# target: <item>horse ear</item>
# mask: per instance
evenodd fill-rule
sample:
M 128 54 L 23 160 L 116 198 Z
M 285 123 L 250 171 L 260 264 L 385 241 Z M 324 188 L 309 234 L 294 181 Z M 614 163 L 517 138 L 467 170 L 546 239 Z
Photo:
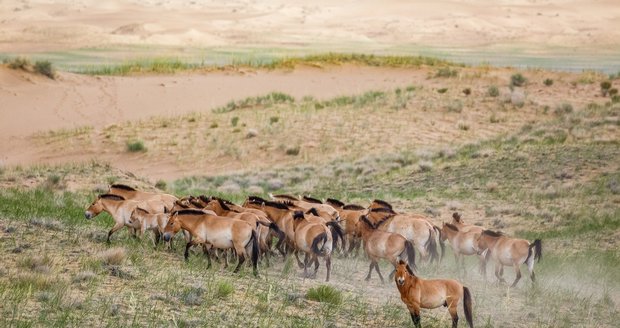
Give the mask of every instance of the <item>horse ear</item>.
M 455 221 L 460 222 L 461 217 L 460 216 L 458 213 L 459 212 L 454 212 L 452 216 L 453 217 Z
M 401 265 L 403 265 L 407 263 L 401 259 L 402 260 L 399 260 L 398 264 Z
M 410 264 L 406 264 L 406 269 L 411 276 L 415 276 L 415 275 L 412 270 L 410 266 L 408 265 Z

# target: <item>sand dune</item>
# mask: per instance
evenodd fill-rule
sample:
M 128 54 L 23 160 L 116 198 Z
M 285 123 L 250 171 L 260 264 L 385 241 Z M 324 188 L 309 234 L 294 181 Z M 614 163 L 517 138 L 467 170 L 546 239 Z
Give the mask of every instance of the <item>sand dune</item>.
M 501 1 L 473 0 L 404 1 L 400 0 L 376 1 L 290 1 L 276 0 L 256 1 L 248 0 L 226 1 L 182 1 L 178 0 L 146 1 L 119 0 L 107 1 L 79 0 L 75 1 L 10 0 L 0 3 L 0 52 L 25 52 L 136 44 L 206 47 L 243 45 L 268 46 L 311 45 L 329 48 L 353 43 L 369 48 L 409 45 L 469 47 L 505 44 L 547 48 L 560 46 L 575 49 L 587 49 L 593 46 L 618 46 L 617 41 L 620 37 L 620 7 L 616 0 L 505 0 Z

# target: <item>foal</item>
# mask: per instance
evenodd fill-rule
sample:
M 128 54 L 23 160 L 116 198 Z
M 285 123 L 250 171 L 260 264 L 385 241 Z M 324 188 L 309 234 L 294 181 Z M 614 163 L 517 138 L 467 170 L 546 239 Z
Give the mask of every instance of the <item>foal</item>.
M 404 302 L 408 309 L 415 327 L 421 328 L 420 315 L 420 308 L 433 309 L 442 306 L 447 307 L 452 319 L 452 327 L 456 328 L 458 324 L 458 318 L 457 307 L 460 300 L 462 300 L 465 317 L 470 328 L 473 327 L 472 308 L 472 299 L 469 289 L 457 281 L 449 279 L 430 279 L 428 280 L 417 277 L 407 263 L 402 260 L 398 262 L 394 279 L 397 287 L 401 295 L 401 300 Z
M 464 259 L 464 255 L 479 255 L 480 260 L 479 271 L 485 275 L 486 275 L 486 262 L 484 256 L 480 255 L 479 254 L 479 249 L 476 243 L 479 237 L 480 233 L 475 231 L 462 232 L 455 226 L 448 223 L 444 223 L 441 232 L 442 241 L 448 240 L 455 256 L 457 270 L 461 265 L 465 274 L 466 274 Z
M 128 224 L 138 231 L 139 231 L 139 235 L 143 235 L 146 230 L 153 231 L 155 237 L 154 244 L 156 247 L 159 244 L 161 236 L 166 225 L 169 219 L 169 213 L 163 213 L 151 214 L 143 208 L 136 207 L 131 214 L 129 219 Z

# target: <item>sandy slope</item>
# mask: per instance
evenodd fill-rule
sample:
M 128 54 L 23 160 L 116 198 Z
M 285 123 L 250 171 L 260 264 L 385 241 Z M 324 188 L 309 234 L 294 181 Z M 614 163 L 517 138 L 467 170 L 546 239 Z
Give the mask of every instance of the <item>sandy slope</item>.
M 617 0 L 508 0 L 364 1 L 237 0 L 233 1 L 129 0 L 96 1 L 90 0 L 5 0 L 0 3 L 0 52 L 26 52 L 128 44 L 173 45 L 201 47 L 251 45 L 275 47 L 309 45 L 331 48 L 353 43 L 368 50 L 394 45 L 399 46 L 409 44 L 428 46 L 470 47 L 494 45 L 523 45 L 547 48 L 559 46 L 574 49 L 589 49 L 593 46 L 616 46 L 620 35 L 620 7 Z

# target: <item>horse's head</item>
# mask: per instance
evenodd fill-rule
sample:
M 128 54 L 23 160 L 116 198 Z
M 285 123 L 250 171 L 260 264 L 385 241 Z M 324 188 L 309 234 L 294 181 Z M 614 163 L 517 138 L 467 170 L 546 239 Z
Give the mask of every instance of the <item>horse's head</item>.
M 166 242 L 170 241 L 173 236 L 181 229 L 181 225 L 178 219 L 178 213 L 172 213 L 164 229 L 163 237 Z
M 84 214 L 86 219 L 91 219 L 95 217 L 101 213 L 104 210 L 100 194 L 89 206 L 86 210 Z
M 408 276 L 416 276 L 414 275 L 413 271 L 405 261 L 401 260 L 399 260 L 394 277 L 397 286 L 403 286 L 407 280 Z

